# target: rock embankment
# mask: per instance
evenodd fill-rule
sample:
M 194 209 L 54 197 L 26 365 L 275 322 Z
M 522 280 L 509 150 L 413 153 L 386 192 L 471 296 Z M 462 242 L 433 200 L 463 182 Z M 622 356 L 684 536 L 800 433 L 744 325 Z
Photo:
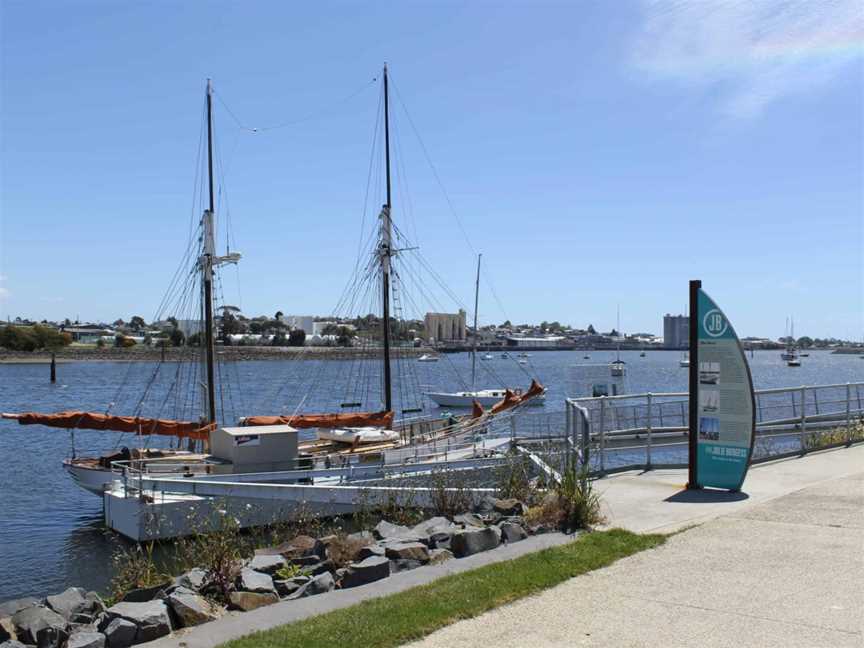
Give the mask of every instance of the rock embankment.
M 298 536 L 278 546 L 255 550 L 255 556 L 237 565 L 228 591 L 217 597 L 212 576 L 204 568 L 195 568 L 165 583 L 128 592 L 121 601 L 108 608 L 98 594 L 75 587 L 40 600 L 31 597 L 0 604 L 0 648 L 31 646 L 42 648 L 123 648 L 151 641 L 177 630 L 209 622 L 231 610 L 243 612 L 279 602 L 320 595 L 331 591 L 368 585 L 398 573 L 494 549 L 503 543 L 517 542 L 545 529 L 531 526 L 523 517 L 527 507 L 517 500 L 487 497 L 471 512 L 451 518 L 437 516 L 410 527 L 382 521 L 371 531 L 322 537 Z

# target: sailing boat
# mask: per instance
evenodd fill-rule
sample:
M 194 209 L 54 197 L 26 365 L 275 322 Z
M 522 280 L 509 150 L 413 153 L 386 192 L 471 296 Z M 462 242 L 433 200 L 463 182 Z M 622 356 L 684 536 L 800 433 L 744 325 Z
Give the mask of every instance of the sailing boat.
M 690 362 L 689 353 L 685 351 L 682 355 L 681 359 L 679 361 L 679 366 L 683 368 L 686 368 L 690 366 Z
M 201 297 L 200 307 L 192 308 L 201 316 L 203 339 L 201 347 L 200 372 L 188 375 L 192 398 L 178 399 L 190 404 L 187 409 L 201 407 L 198 419 L 146 417 L 139 414 L 147 389 L 133 415 L 123 416 L 107 412 L 68 411 L 57 413 L 2 413 L 3 418 L 14 419 L 23 425 L 36 424 L 67 429 L 83 429 L 135 433 L 138 448 L 103 457 L 74 457 L 63 464 L 82 488 L 99 494 L 117 477 L 111 462 L 125 460 L 135 461 L 135 467 L 159 474 L 175 471 L 179 462 L 184 474 L 208 472 L 218 464 L 220 472 L 232 472 L 231 463 L 206 453 L 212 434 L 218 429 L 217 412 L 217 384 L 221 396 L 222 382 L 216 368 L 214 312 L 214 276 L 222 265 L 238 263 L 241 255 L 229 251 L 223 256 L 216 255 L 213 161 L 213 87 L 208 79 L 206 93 L 207 155 L 209 203 L 200 220 L 200 237 L 192 237 L 198 246 L 192 272 L 178 274 L 196 282 L 181 295 L 184 304 L 197 295 Z M 385 158 L 386 162 L 386 199 L 379 216 L 379 229 L 372 260 L 377 268 L 375 279 L 380 289 L 382 312 L 380 328 L 380 355 L 383 377 L 381 410 L 375 411 L 308 413 L 296 411 L 289 415 L 255 415 L 239 417 L 240 426 L 262 426 L 261 432 L 276 431 L 272 426 L 286 426 L 293 431 L 304 429 L 315 430 L 315 438 L 300 441 L 296 457 L 310 467 L 316 459 L 329 459 L 330 455 L 359 455 L 468 433 L 478 419 L 485 423 L 543 395 L 545 388 L 534 380 L 526 391 L 519 393 L 508 389 L 496 391 L 489 412 L 479 402 L 468 416 L 422 420 L 414 418 L 395 419 L 391 365 L 391 282 L 392 262 L 399 250 L 393 246 L 394 227 L 392 221 L 388 74 L 385 64 L 383 76 Z M 172 449 L 151 451 L 143 447 L 145 439 L 155 435 L 166 436 L 189 445 L 187 450 Z M 352 407 L 361 403 L 342 403 L 341 407 Z M 404 408 L 403 415 L 418 411 Z
M 611 377 L 623 377 L 626 372 L 626 364 L 620 357 L 620 306 L 616 312 L 616 332 L 618 335 L 616 349 L 616 360 L 610 364 Z
M 792 367 L 801 367 L 801 362 L 798 350 L 795 343 L 794 330 L 794 318 L 790 318 L 791 324 L 789 337 L 787 341 L 789 341 L 784 358 L 787 362 L 787 366 Z
M 476 390 L 476 369 L 478 333 L 479 289 L 480 271 L 482 254 L 478 254 L 475 288 L 474 321 L 474 331 L 471 362 L 471 390 L 455 392 L 427 392 L 427 396 L 440 407 L 459 407 L 470 408 L 477 404 L 484 407 L 492 406 L 506 398 L 509 392 L 520 398 L 525 395 L 519 390 L 509 390 L 504 388 Z M 545 388 L 540 392 L 535 394 L 524 402 L 533 405 L 541 405 L 545 403 Z M 493 359 L 492 354 L 485 354 L 483 359 Z

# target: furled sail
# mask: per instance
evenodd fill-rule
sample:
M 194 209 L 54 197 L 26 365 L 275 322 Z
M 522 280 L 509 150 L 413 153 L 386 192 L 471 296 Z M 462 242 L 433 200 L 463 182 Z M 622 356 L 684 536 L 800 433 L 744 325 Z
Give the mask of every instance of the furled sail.
M 307 414 L 271 416 L 249 416 L 241 420 L 242 424 L 248 426 L 281 425 L 289 425 L 296 428 L 329 428 L 352 427 L 379 427 L 391 430 L 394 419 L 394 412 L 385 410 L 377 412 L 364 412 L 329 414 Z
M 129 416 L 121 416 L 79 411 L 65 411 L 52 414 L 46 414 L 31 412 L 10 414 L 3 413 L 2 418 L 18 420 L 19 424 L 25 425 L 38 424 L 57 428 L 104 430 L 135 433 L 143 435 L 160 435 L 197 440 L 209 441 L 209 432 L 215 428 L 215 424 L 203 424 L 199 422 Z
M 494 405 L 491 409 L 492 414 L 497 414 L 503 411 L 510 409 L 528 401 L 544 393 L 545 389 L 536 379 L 532 379 L 531 385 L 525 392 L 518 394 L 509 389 L 505 390 L 505 395 L 503 399 Z
M 472 418 L 479 418 L 483 416 L 485 412 L 481 404 L 480 404 L 476 399 L 472 401 Z

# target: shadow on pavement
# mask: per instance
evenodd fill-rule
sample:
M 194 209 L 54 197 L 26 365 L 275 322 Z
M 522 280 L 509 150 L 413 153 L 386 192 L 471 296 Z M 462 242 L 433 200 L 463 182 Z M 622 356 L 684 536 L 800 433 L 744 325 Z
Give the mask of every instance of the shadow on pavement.
M 710 489 L 705 489 L 691 490 L 685 489 L 665 499 L 664 501 L 676 503 L 712 503 L 733 502 L 745 500 L 749 498 L 749 494 L 742 492 L 734 492 Z

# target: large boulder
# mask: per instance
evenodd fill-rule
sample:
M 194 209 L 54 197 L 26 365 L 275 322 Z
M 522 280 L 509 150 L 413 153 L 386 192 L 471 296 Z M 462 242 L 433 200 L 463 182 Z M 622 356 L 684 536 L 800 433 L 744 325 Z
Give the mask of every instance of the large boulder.
M 347 569 L 342 578 L 341 584 L 342 588 L 349 588 L 364 585 L 390 576 L 390 562 L 385 556 L 371 556 L 359 562 L 351 564 Z
M 60 594 L 47 596 L 46 601 L 46 606 L 64 617 L 68 622 L 71 618 L 73 613 L 79 606 L 83 606 L 85 602 L 85 590 L 81 588 L 70 587 Z
M 357 553 L 355 557 L 355 561 L 358 562 L 362 561 L 372 556 L 381 557 L 385 556 L 385 548 L 383 545 L 373 544 L 361 548 Z
M 514 498 L 509 498 L 505 499 L 495 499 L 493 505 L 493 511 L 502 516 L 523 516 L 527 511 L 527 506 L 519 500 Z
M 122 597 L 121 602 L 140 603 L 149 601 L 160 598 L 164 593 L 168 589 L 172 586 L 172 581 L 165 581 L 152 586 L 135 589 L 128 592 Z
M 498 525 L 503 541 L 507 543 L 517 542 L 526 539 L 528 535 L 524 528 L 521 525 L 514 522 L 503 522 Z
M 308 582 L 301 586 L 294 592 L 287 597 L 290 600 L 311 596 L 328 592 L 335 588 L 335 581 L 331 573 L 328 571 L 314 577 Z
M 10 617 L 0 618 L 0 642 L 4 642 L 16 638 L 16 634 L 14 626 Z
M 243 567 L 237 580 L 237 589 L 244 591 L 262 593 L 275 593 L 275 590 L 272 578 L 268 575 L 254 570 L 247 567 Z
M 280 555 L 257 555 L 252 558 L 248 565 L 250 569 L 270 575 L 274 574 L 279 570 L 287 565 L 285 558 Z
M 24 644 L 20 643 L 19 641 L 10 639 L 0 643 L 0 648 L 29 648 Z
M 177 588 L 167 597 L 166 602 L 180 623 L 181 627 L 188 627 L 211 621 L 217 617 L 216 610 L 208 601 L 194 591 L 184 588 Z
M 423 542 L 431 549 L 444 547 L 448 547 L 453 532 L 461 528 L 443 517 L 434 517 L 417 525 L 413 528 L 414 532 L 421 536 Z
M 486 515 L 491 514 L 495 510 L 495 506 L 498 501 L 496 498 L 490 495 L 485 495 L 474 507 L 475 512 L 481 514 Z
M 390 568 L 391 574 L 395 574 L 421 567 L 426 564 L 416 560 L 408 559 L 398 559 L 390 561 Z
M 39 605 L 39 600 L 33 597 L 23 597 L 25 598 L 16 599 L 0 604 L 0 618 L 5 617 L 12 617 L 17 612 L 23 609 Z
M 336 567 L 331 560 L 328 559 L 312 565 L 302 567 L 299 572 L 299 575 L 303 576 L 312 577 L 328 572 L 335 572 Z
M 385 553 L 386 557 L 392 560 L 409 560 L 416 561 L 422 564 L 429 561 L 429 550 L 425 544 L 418 542 L 405 542 L 401 543 L 386 544 L 385 549 Z
M 373 534 L 377 540 L 383 540 L 402 539 L 407 540 L 419 540 L 421 537 L 410 528 L 404 526 L 398 525 L 382 520 L 373 530 Z
M 81 632 L 76 632 L 70 635 L 65 648 L 105 648 L 106 644 L 106 636 L 101 633 L 93 631 L 85 631 Z
M 66 638 L 66 620 L 60 615 L 48 608 L 39 606 L 32 606 L 18 611 L 12 617 L 12 621 L 18 641 L 28 644 L 38 644 L 42 646 L 59 646 Z
M 279 601 L 279 597 L 274 593 L 259 593 L 243 591 L 235 591 L 230 593 L 229 598 L 230 608 L 244 611 L 248 611 L 275 603 Z
M 454 516 L 454 521 L 457 525 L 461 525 L 465 527 L 485 527 L 485 524 L 479 516 L 470 513 Z
M 131 622 L 138 628 L 135 637 L 135 643 L 141 643 L 159 638 L 170 633 L 172 629 L 168 608 L 163 600 L 154 600 L 143 602 L 119 602 L 106 611 L 110 618 L 121 618 Z
M 433 565 L 442 563 L 454 558 L 453 554 L 450 550 L 446 549 L 432 549 L 430 552 L 430 559 L 428 564 Z
M 501 531 L 498 527 L 490 526 L 492 527 L 478 528 L 470 527 L 455 533 L 451 539 L 451 550 L 455 557 L 460 558 L 468 556 L 495 548 L 501 543 Z
M 122 618 L 116 617 L 110 621 L 103 630 L 108 648 L 126 648 L 134 643 L 137 632 L 137 626 L 132 622 Z
M 195 591 L 199 591 L 204 588 L 207 582 L 207 573 L 204 569 L 198 568 L 193 568 L 175 579 L 175 583 L 180 586 Z

